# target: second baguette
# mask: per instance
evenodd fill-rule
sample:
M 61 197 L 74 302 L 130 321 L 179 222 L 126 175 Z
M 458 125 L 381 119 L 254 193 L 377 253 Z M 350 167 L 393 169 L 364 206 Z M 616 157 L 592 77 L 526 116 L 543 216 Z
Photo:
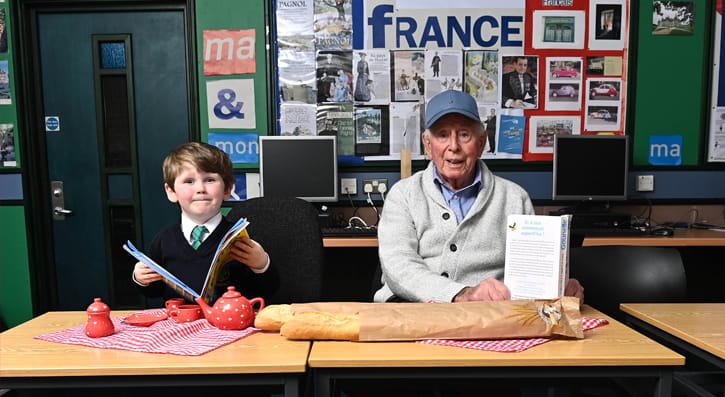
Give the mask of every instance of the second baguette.
M 277 305 L 273 305 L 267 306 L 256 314 L 254 324 L 255 327 L 265 331 L 279 331 L 282 325 L 293 316 L 290 304 L 279 304 Z
M 296 314 L 283 324 L 279 333 L 289 339 L 312 340 L 336 340 L 359 341 L 360 323 L 359 316 L 356 314 L 332 313 L 328 312 L 305 312 Z

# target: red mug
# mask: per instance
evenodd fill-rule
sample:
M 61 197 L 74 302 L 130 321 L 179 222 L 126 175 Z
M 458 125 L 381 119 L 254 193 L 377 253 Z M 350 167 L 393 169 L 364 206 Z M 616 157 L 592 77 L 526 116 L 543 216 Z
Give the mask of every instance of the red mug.
M 177 308 L 181 305 L 185 304 L 185 300 L 182 298 L 172 298 L 165 301 L 165 306 L 167 313 L 169 313 L 173 310 Z
M 198 305 L 184 304 L 178 306 L 178 307 L 169 311 L 169 315 L 172 319 L 178 323 L 192 322 L 199 319 L 203 318 L 201 307 Z

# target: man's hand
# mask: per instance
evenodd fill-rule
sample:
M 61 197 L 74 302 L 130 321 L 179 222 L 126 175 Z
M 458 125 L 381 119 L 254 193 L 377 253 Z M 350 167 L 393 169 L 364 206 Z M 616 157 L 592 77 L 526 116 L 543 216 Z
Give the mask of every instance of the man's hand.
M 569 279 L 566 286 L 565 291 L 565 296 L 570 296 L 579 298 L 581 305 L 584 301 L 584 287 L 575 279 Z
M 454 297 L 453 302 L 478 301 L 490 301 L 509 300 L 511 297 L 508 287 L 500 281 L 494 278 L 487 278 L 474 287 L 466 287 L 463 289 Z

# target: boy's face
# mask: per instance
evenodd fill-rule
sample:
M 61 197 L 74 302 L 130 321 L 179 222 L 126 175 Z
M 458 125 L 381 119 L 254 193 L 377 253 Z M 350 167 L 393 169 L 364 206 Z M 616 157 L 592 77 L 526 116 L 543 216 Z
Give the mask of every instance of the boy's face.
M 221 176 L 216 173 L 208 173 L 199 170 L 191 164 L 188 164 L 183 167 L 181 172 L 175 179 L 173 188 L 167 184 L 164 184 L 168 199 L 172 202 L 178 202 L 183 212 L 192 220 L 198 224 L 203 224 L 219 212 L 224 200 L 229 199 L 231 192 L 231 186 L 225 187 Z

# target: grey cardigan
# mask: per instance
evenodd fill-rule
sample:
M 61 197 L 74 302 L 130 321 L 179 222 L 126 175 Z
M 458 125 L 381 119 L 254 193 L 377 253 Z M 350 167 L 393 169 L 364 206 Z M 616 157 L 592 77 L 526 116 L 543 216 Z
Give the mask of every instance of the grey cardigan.
M 378 228 L 379 254 L 383 277 L 383 286 L 375 294 L 374 301 L 384 302 L 394 295 L 405 300 L 423 302 L 431 301 L 450 302 L 465 286 L 474 286 L 488 277 L 503 279 L 505 249 L 506 221 L 508 214 L 534 214 L 534 208 L 526 191 L 515 183 L 494 175 L 483 162 L 479 160 L 482 173 L 482 188 L 469 212 L 459 225 L 434 180 L 433 163 L 429 163 L 427 168 L 393 185 L 386 198 Z

